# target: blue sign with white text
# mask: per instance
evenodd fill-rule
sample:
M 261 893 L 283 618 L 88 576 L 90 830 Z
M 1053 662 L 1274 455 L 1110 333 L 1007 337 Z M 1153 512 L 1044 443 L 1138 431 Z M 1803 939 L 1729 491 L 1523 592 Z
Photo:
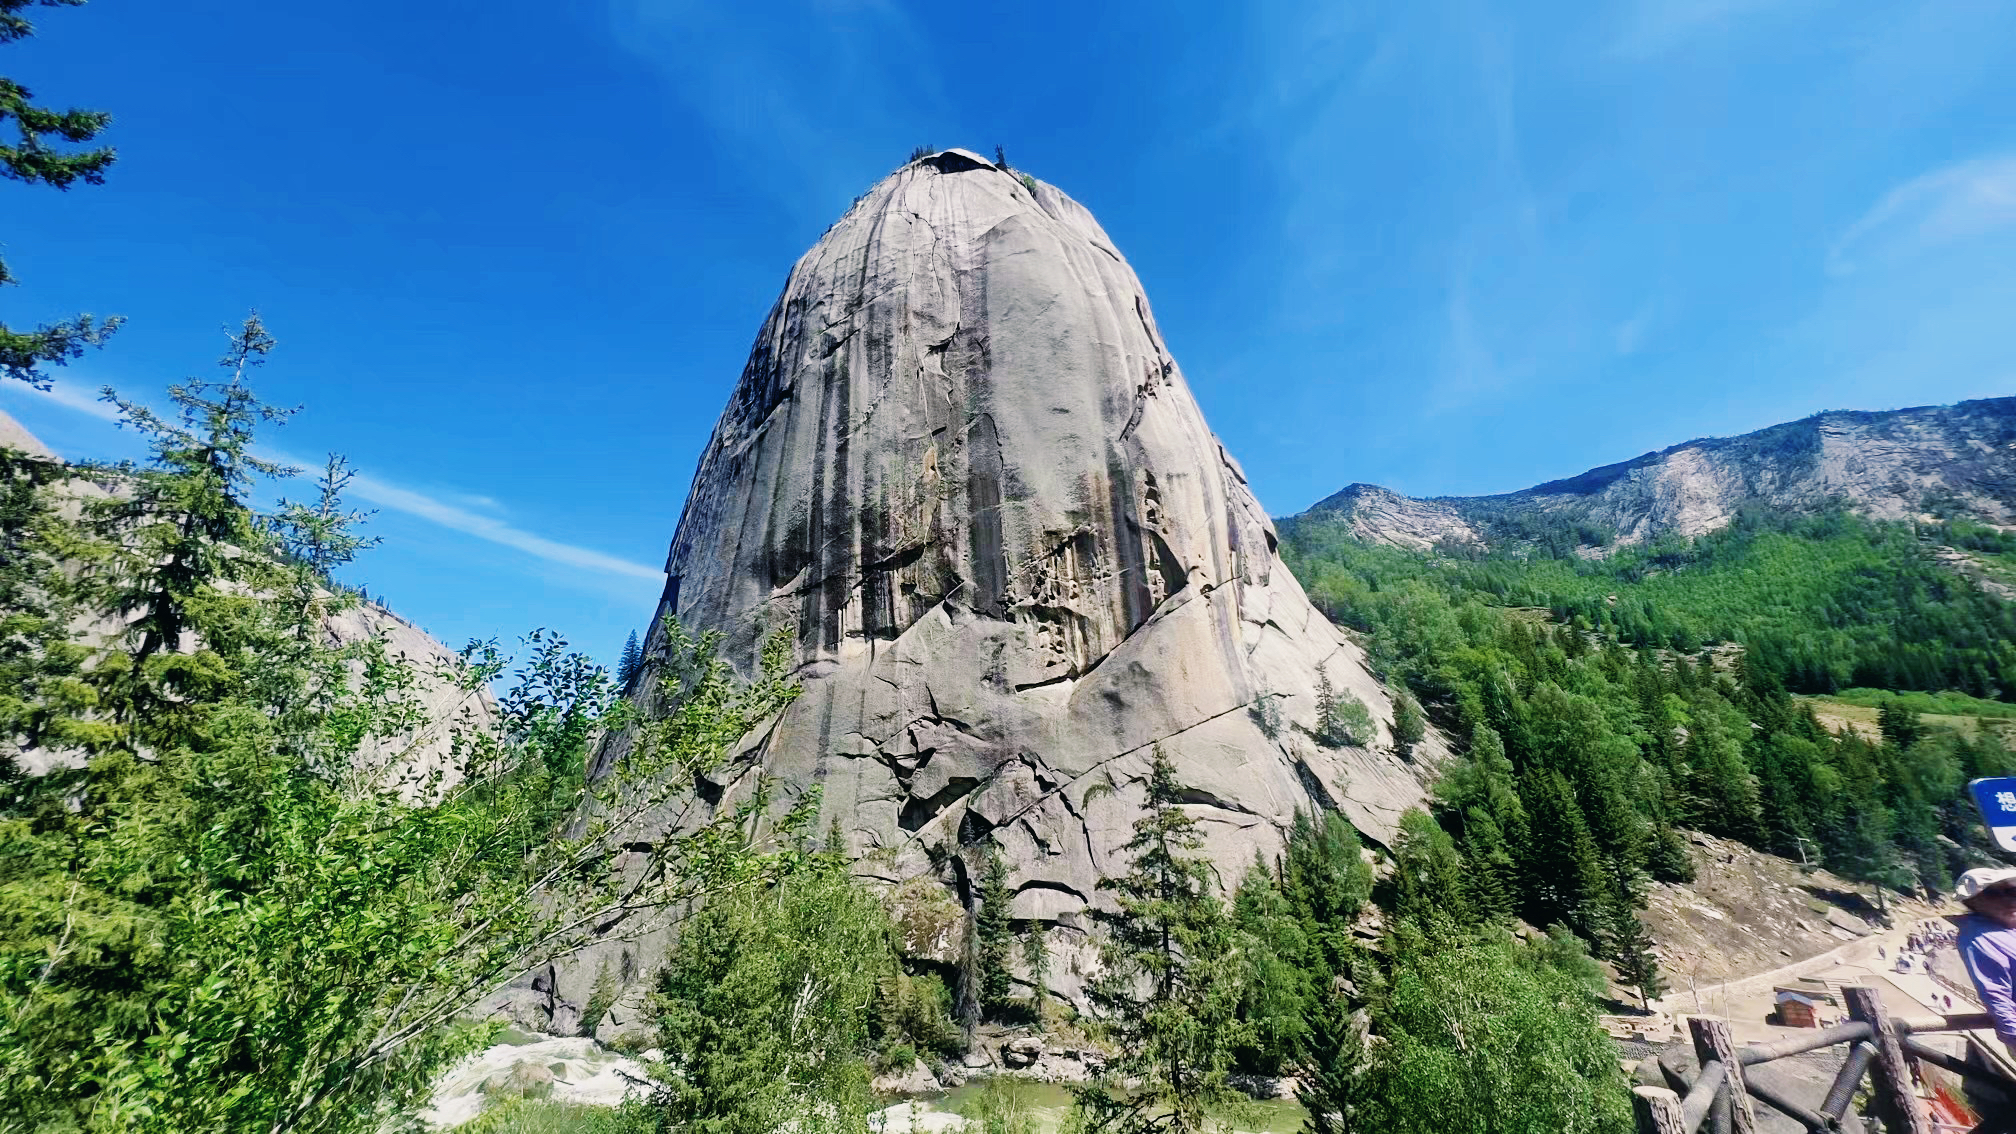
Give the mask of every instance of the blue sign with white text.
M 1998 777 L 1972 780 L 1969 787 L 1984 821 L 1999 847 L 2007 851 L 2016 852 L 2016 777 Z

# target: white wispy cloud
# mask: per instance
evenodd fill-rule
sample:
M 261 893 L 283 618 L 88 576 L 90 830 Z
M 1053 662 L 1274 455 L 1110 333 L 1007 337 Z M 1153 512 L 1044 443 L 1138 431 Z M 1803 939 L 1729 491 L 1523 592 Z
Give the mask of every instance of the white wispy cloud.
M 1697 38 L 1724 33 L 1735 23 L 1810 0 L 1636 0 L 1624 7 L 1620 29 L 1610 44 L 1610 53 L 1617 56 L 1641 58 L 1660 54 Z
M 512 548 L 551 562 L 614 575 L 661 581 L 662 570 L 589 549 L 548 539 L 512 526 L 496 518 L 476 513 L 429 495 L 360 473 L 350 485 L 351 492 L 363 501 L 414 516 L 467 535 Z
M 2016 226 L 2016 154 L 1975 158 L 1934 169 L 1893 188 L 1848 228 L 1831 248 L 1827 260 L 1828 271 L 1837 275 L 1853 272 L 1860 263 L 1921 252 Z
M 516 550 L 553 563 L 620 577 L 662 580 L 663 570 L 590 549 L 553 540 L 514 526 L 496 516 L 479 513 L 463 505 L 496 508 L 498 502 L 487 496 L 457 493 L 443 494 L 423 492 L 360 472 L 350 484 L 350 493 L 365 503 L 419 518 L 444 528 Z M 34 391 L 22 385 L 6 387 L 31 394 L 69 410 L 116 423 L 120 412 L 81 386 L 59 382 L 47 391 Z M 320 468 L 322 461 L 309 461 L 278 451 L 261 451 L 260 456 L 301 469 Z
M 52 384 L 51 389 L 33 391 L 41 396 L 65 408 L 107 421 L 117 422 L 120 418 L 120 411 L 113 405 L 103 400 L 98 393 L 73 385 L 58 382 Z

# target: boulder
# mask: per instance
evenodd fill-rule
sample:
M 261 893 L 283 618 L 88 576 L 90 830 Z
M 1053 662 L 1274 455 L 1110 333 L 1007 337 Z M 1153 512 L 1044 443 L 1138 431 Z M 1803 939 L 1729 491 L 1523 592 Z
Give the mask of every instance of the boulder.
M 1003 1066 L 1012 1069 L 1023 1069 L 1034 1065 L 1045 1053 L 1045 1046 L 1042 1040 L 1034 1037 L 1018 1037 L 1002 1042 L 999 1049 Z
M 872 1080 L 871 1089 L 877 1096 L 914 1096 L 942 1090 L 942 1085 L 922 1059 L 914 1061 L 909 1068 L 879 1076 Z

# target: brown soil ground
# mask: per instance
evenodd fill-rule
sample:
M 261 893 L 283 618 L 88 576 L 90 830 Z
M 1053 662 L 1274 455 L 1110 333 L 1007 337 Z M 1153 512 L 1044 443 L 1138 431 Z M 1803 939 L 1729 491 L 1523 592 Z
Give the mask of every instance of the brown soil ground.
M 1691 832 L 1687 834 L 1697 879 L 1687 884 L 1654 884 L 1645 917 L 1673 990 L 1726 981 L 1802 961 L 1874 932 L 1882 916 L 1872 888 L 1719 838 Z M 1949 911 L 1892 896 L 1886 899 L 1889 920 L 1896 925 Z

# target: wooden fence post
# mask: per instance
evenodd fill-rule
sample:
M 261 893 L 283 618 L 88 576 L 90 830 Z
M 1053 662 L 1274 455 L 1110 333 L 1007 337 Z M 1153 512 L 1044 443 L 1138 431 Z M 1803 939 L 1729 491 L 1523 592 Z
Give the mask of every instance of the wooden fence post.
M 1682 1116 L 1679 1096 L 1672 1091 L 1661 1087 L 1638 1086 L 1633 1089 L 1633 1106 L 1637 1134 L 1687 1134 Z
M 1718 1018 L 1689 1017 L 1688 1024 L 1698 1065 L 1705 1067 L 1710 1061 L 1720 1061 L 1725 1065 L 1724 1093 L 1717 1101 L 1712 1111 L 1718 1130 L 1722 1129 L 1722 1112 L 1726 1107 L 1728 1128 L 1734 1134 L 1756 1134 L 1758 1122 L 1744 1082 L 1742 1066 L 1736 1054 L 1728 1022 Z
M 1878 1112 L 1890 1129 L 1900 1134 L 1935 1134 L 1926 1107 L 1913 1089 L 1912 1077 L 1898 1036 L 1876 989 L 1868 986 L 1846 986 L 1842 990 L 1848 1002 L 1851 1018 L 1870 1024 L 1875 1048 L 1874 1085 Z

